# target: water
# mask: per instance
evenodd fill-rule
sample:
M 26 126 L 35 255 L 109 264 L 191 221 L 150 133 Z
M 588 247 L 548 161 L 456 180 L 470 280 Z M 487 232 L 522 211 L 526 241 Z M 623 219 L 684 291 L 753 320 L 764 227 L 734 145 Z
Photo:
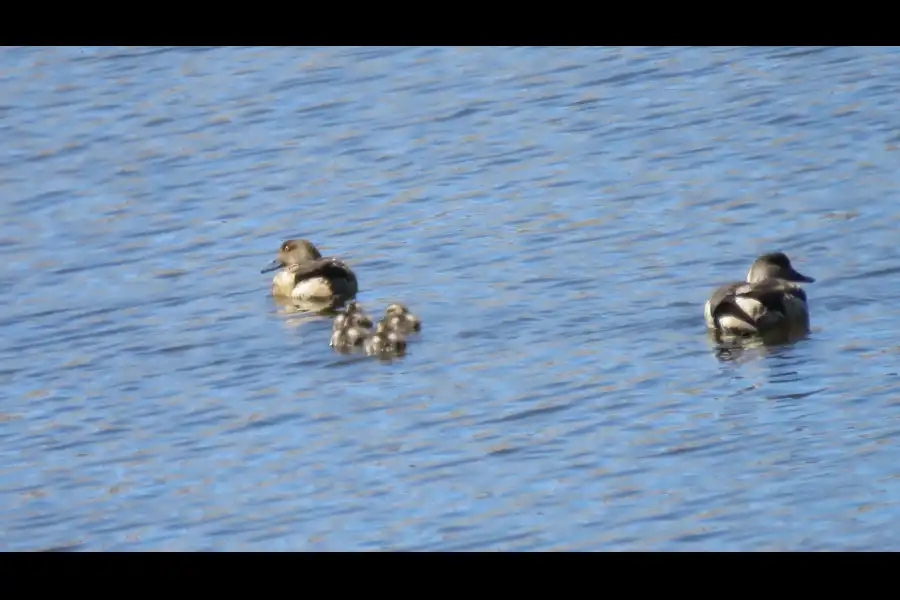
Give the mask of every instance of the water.
M 900 253 L 897 249 L 900 124 L 900 51 L 894 48 L 754 48 L 676 48 L 5 48 L 0 51 L 0 123 L 6 151 L 0 154 L 0 297 L 0 549 L 165 550 L 897 550 L 900 499 L 897 294 Z M 388 363 L 331 352 L 327 318 L 287 312 L 267 295 L 272 275 L 259 274 L 284 238 L 306 237 L 357 269 L 361 303 L 373 313 L 397 299 L 421 315 L 425 328 L 403 359 Z M 794 345 L 719 352 L 703 330 L 702 303 L 715 285 L 743 277 L 755 254 L 781 248 L 811 277 L 812 335 Z

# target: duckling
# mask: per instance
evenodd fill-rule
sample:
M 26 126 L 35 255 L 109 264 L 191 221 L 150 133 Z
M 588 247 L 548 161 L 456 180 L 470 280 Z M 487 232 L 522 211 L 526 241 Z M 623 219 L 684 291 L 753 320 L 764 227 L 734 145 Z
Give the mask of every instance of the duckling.
M 348 324 L 362 327 L 369 329 L 373 327 L 373 322 L 358 303 L 354 301 L 350 301 L 343 312 L 334 317 L 333 328 L 335 330 Z
M 401 333 L 406 334 L 421 331 L 421 322 L 419 318 L 410 312 L 405 305 L 398 303 L 392 303 L 386 308 L 384 320 L 388 323 L 389 328 Z
M 333 257 L 323 257 L 317 248 L 308 240 L 300 239 L 283 241 L 276 258 L 260 272 L 263 273 L 282 268 L 273 278 L 271 292 L 273 296 L 285 296 L 297 299 L 324 299 L 338 302 L 355 296 L 358 290 L 356 274 L 342 261 Z
M 704 316 L 707 327 L 721 333 L 745 336 L 783 330 L 807 330 L 809 326 L 809 312 L 806 292 L 794 282 L 815 282 L 814 278 L 803 275 L 795 270 L 787 256 L 782 251 L 760 255 L 754 262 L 747 275 L 747 281 L 727 284 L 716 289 L 704 306 Z
M 393 354 L 401 355 L 405 352 L 406 346 L 406 341 L 404 336 L 400 333 L 391 329 L 386 320 L 381 320 L 376 325 L 374 333 L 365 339 L 365 352 L 370 356 L 375 355 L 381 356 Z
M 355 348 L 362 347 L 364 343 L 371 333 L 368 329 L 353 325 L 349 325 L 344 327 L 335 329 L 332 334 L 329 346 L 343 352 L 349 351 Z

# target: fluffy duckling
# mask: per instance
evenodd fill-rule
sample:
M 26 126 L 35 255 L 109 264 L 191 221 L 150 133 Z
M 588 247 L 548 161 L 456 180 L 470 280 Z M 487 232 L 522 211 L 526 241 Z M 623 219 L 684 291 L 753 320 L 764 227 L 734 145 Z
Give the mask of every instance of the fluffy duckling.
M 336 331 L 340 328 L 350 325 L 362 327 L 368 329 L 372 328 L 373 322 L 358 303 L 354 301 L 349 301 L 344 311 L 335 316 L 333 323 L 333 330 Z
M 371 356 L 397 355 L 401 355 L 405 352 L 406 346 L 406 341 L 404 336 L 399 332 L 391 329 L 389 325 L 384 319 L 377 323 L 374 333 L 366 338 L 364 343 L 366 353 Z
M 368 329 L 354 325 L 347 325 L 347 326 L 335 329 L 332 334 L 329 346 L 341 352 L 348 352 L 355 348 L 362 347 L 371 333 Z
M 408 334 L 421 331 L 421 322 L 419 318 L 410 312 L 405 305 L 398 303 L 392 303 L 386 308 L 384 320 L 387 324 L 389 328 L 403 334 Z

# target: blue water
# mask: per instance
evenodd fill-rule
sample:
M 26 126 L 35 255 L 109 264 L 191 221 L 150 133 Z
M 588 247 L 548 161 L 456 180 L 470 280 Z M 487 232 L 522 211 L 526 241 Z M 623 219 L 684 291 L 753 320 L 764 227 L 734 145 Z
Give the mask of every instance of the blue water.
M 0 48 L 0 256 L 0 549 L 169 550 L 898 550 L 900 395 L 898 356 L 900 125 L 900 51 L 896 48 L 69 48 Z M 258 273 L 288 237 L 306 237 L 357 270 L 362 305 L 376 314 L 390 301 L 406 302 L 425 324 L 402 359 L 386 362 L 332 352 L 328 318 L 289 310 L 269 297 L 270 276 Z M 704 332 L 702 304 L 715 285 L 743 277 L 757 253 L 783 249 L 808 276 L 813 332 L 795 344 L 722 352 Z

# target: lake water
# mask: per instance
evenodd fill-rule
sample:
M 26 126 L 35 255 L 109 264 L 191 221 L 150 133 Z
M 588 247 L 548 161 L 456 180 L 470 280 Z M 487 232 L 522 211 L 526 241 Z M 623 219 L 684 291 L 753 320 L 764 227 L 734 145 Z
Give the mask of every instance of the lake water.
M 900 550 L 898 324 L 900 133 L 900 48 L 28 48 L 0 48 L 0 255 L 0 549 L 157 550 Z M 377 314 L 391 301 L 406 302 L 425 324 L 404 358 L 389 362 L 332 352 L 328 317 L 287 311 L 268 295 L 272 275 L 258 272 L 289 237 L 305 237 L 357 270 L 362 306 Z M 783 249 L 808 276 L 813 332 L 793 344 L 726 352 L 716 347 L 703 328 L 703 303 L 715 285 L 743 277 L 757 253 Z

